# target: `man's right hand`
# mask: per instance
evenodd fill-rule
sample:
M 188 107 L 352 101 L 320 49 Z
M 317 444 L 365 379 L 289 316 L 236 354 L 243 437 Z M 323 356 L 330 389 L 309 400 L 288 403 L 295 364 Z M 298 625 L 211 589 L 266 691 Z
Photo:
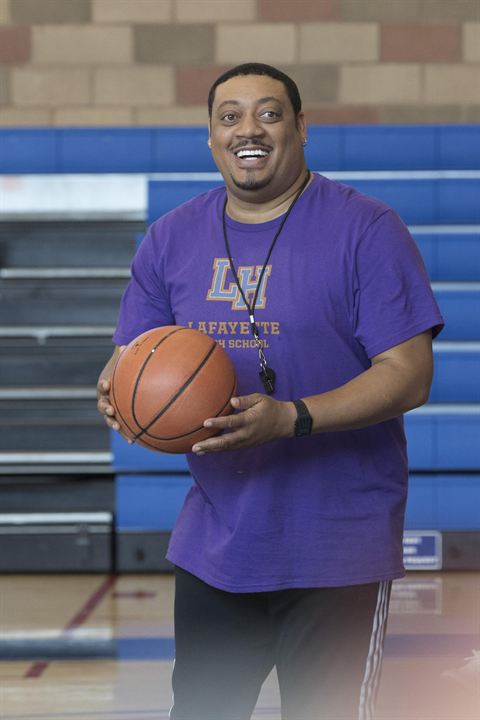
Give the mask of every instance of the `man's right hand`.
M 115 365 L 119 356 L 126 346 L 118 346 L 115 350 L 112 356 L 100 374 L 97 384 L 97 406 L 98 410 L 103 417 L 108 427 L 116 431 L 120 431 L 120 425 L 115 416 L 115 410 L 110 401 L 109 395 L 111 386 L 111 379 Z M 131 441 L 121 433 L 130 443 Z

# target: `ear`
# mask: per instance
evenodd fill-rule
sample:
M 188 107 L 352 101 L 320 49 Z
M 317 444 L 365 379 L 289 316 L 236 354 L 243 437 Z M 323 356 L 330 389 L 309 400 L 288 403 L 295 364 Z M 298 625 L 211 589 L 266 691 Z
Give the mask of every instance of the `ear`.
M 211 138 L 209 137 L 207 141 L 207 144 L 210 149 L 211 149 L 212 145 Z
M 306 141 L 307 131 L 307 127 L 304 113 L 302 111 L 297 114 L 296 120 L 296 126 L 299 133 L 302 139 L 302 143 Z

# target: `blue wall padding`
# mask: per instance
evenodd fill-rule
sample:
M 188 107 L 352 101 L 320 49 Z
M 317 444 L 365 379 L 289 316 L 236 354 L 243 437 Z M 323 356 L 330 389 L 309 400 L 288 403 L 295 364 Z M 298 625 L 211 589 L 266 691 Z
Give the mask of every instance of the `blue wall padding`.
M 207 127 L 203 128 L 165 128 L 153 132 L 153 150 L 152 155 L 154 171 L 159 172 L 218 172 L 207 144 L 208 136 Z
M 308 141 L 305 150 L 305 154 L 307 166 L 312 170 L 340 170 L 344 168 L 344 136 L 341 127 L 313 126 L 308 129 Z
M 185 455 L 181 454 L 171 454 L 155 452 L 136 444 L 130 445 L 122 437 L 118 432 L 111 431 L 111 446 L 113 454 L 113 465 L 115 472 L 119 473 L 143 471 L 146 472 L 156 471 L 173 472 L 188 472 L 188 468 Z
M 441 224 L 462 223 L 466 224 L 473 223 L 480 223 L 480 179 L 460 179 L 447 179 L 441 180 L 436 183 L 436 190 L 437 194 L 436 203 L 436 222 Z
M 48 129 L 23 129 L 19 130 L 0 130 L 0 173 L 7 174 L 52 173 L 59 172 L 57 147 L 58 143 L 58 130 Z
M 148 211 L 147 220 L 148 224 L 175 208 L 182 203 L 200 194 L 219 186 L 223 185 L 223 181 L 200 181 L 191 180 L 182 182 L 172 181 L 150 181 L 148 184 Z
M 0 174 L 95 172 L 210 172 L 215 168 L 206 143 L 208 135 L 206 126 L 202 127 L 174 128 L 73 128 L 41 129 L 13 128 L 0 130 Z M 307 160 L 312 170 L 403 170 L 480 169 L 480 125 L 456 126 L 311 126 L 308 131 Z
M 345 130 L 343 146 L 344 150 L 343 165 L 346 170 L 399 170 L 407 168 L 411 170 L 438 168 L 437 157 L 437 133 L 427 126 L 396 126 L 378 127 L 374 134 L 371 127 L 352 127 Z
M 413 473 L 410 477 L 408 498 L 405 523 L 406 529 L 473 530 L 480 530 L 480 483 L 475 475 L 450 474 L 442 475 L 417 475 Z
M 346 178 L 343 182 L 365 194 L 379 199 L 396 210 L 406 224 L 428 224 L 436 221 L 437 212 L 435 191 L 439 181 L 414 179 L 410 180 L 360 180 Z
M 480 125 L 476 125 L 463 125 L 447 126 L 438 128 L 437 139 L 437 157 L 438 167 L 444 169 L 480 169 Z
M 405 520 L 405 529 L 438 529 L 438 507 L 434 491 L 435 475 L 426 474 L 422 475 L 411 474 L 409 478 L 409 486 Z
M 435 364 L 434 375 L 429 402 L 434 403 L 480 403 L 480 343 L 477 350 L 442 351 L 440 342 L 435 351 Z
M 94 134 L 88 129 L 71 129 L 60 134 L 58 140 L 59 161 L 61 165 L 61 172 L 82 173 L 90 172 L 99 173 L 145 172 L 146 167 L 150 173 L 154 167 L 152 155 L 152 131 L 147 129 L 130 128 L 126 129 L 116 129 L 98 130 Z
M 445 327 L 440 336 L 441 340 L 470 341 L 480 341 L 480 289 L 470 289 L 467 285 L 465 288 L 451 289 L 439 289 L 435 288 L 435 295 L 446 323 Z
M 440 234 L 428 234 L 414 233 L 414 238 L 421 252 L 426 265 L 429 276 L 432 281 L 480 281 L 480 233 L 474 233 L 456 234 L 452 233 Z
M 170 530 L 173 526 L 186 494 L 191 485 L 192 481 L 190 476 L 177 474 L 147 475 L 138 474 L 134 475 L 126 475 L 118 474 L 116 480 L 116 527 L 120 530 Z
M 447 410 L 444 414 L 420 414 L 410 413 L 405 416 L 405 426 L 407 437 L 410 468 L 416 470 L 440 471 L 445 470 L 478 470 L 480 466 L 480 413 L 474 414 L 449 414 Z

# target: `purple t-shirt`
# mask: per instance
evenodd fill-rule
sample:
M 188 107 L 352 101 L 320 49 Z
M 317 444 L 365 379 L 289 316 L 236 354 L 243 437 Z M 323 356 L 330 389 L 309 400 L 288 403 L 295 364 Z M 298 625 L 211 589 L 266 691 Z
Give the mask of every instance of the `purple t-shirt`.
M 402 533 L 408 479 L 406 449 L 402 417 L 358 430 L 315 434 L 308 437 L 279 440 L 249 449 L 202 456 L 187 455 L 194 482 L 174 527 L 167 558 L 211 585 L 232 592 L 268 591 L 287 588 L 352 585 L 402 577 Z M 401 220 L 390 208 L 345 186 L 316 175 L 287 220 L 275 246 L 257 299 L 256 314 L 269 364 L 276 370 L 276 399 L 289 400 L 325 392 L 342 385 L 368 368 L 372 357 L 432 327 L 435 336 L 443 324 L 419 252 Z M 258 356 L 249 333 L 248 315 L 228 266 L 220 219 L 226 191 L 221 187 L 197 197 L 157 220 L 150 228 L 132 264 L 132 278 L 123 298 L 114 342 L 124 345 L 143 331 L 166 323 L 190 326 L 212 335 L 228 351 L 237 372 L 239 395 L 263 391 L 258 374 Z M 269 247 L 281 218 L 259 224 L 243 224 L 227 218 L 228 234 L 234 262 L 250 301 Z

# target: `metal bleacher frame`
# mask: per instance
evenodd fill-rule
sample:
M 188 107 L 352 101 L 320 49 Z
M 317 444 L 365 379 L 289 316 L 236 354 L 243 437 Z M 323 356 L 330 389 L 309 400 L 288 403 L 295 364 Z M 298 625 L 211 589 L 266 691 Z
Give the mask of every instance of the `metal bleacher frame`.
M 382 199 L 396 209 L 409 226 L 425 260 L 439 304 L 446 319 L 446 328 L 435 345 L 436 371 L 429 404 L 405 416 L 411 468 L 410 489 L 406 521 L 407 533 L 438 533 L 442 549 L 436 567 L 457 569 L 480 568 L 480 126 L 311 126 L 306 156 L 310 168 Z M 78 216 L 101 214 L 153 219 L 198 193 L 222 183 L 206 145 L 206 128 L 157 128 L 113 129 L 0 130 L 0 183 L 13 175 L 29 179 L 34 185 L 67 182 L 74 188 L 87 186 L 121 188 L 119 204 L 98 209 L 94 202 L 89 211 L 84 202 L 75 209 Z M 116 473 L 116 525 L 118 570 L 166 570 L 162 552 L 190 481 L 184 456 L 165 456 L 127 445 L 117 435 L 112 438 L 113 467 Z M 15 217 L 16 205 L 0 207 L 0 217 Z M 60 210 L 54 205 L 45 212 L 61 212 L 62 193 L 51 193 Z M 429 567 L 428 559 L 419 554 L 417 565 L 421 570 Z

